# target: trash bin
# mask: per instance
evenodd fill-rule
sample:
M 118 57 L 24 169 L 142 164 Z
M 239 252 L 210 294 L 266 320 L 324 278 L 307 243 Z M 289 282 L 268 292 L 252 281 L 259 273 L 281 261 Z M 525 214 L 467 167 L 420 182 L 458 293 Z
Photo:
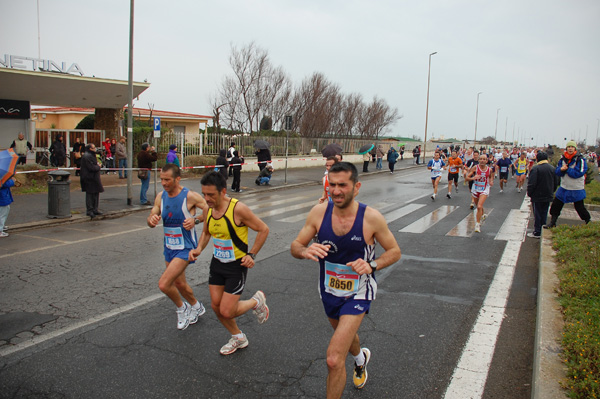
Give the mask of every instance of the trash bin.
M 50 177 L 48 184 L 48 218 L 67 218 L 71 217 L 70 196 L 70 175 L 69 171 L 59 170 L 57 171 L 52 171 L 48 173 Z

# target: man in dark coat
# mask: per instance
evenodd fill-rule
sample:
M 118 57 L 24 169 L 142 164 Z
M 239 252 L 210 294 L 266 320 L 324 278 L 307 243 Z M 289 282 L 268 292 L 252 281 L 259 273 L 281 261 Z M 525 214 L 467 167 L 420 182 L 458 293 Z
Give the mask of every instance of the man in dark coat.
M 148 143 L 143 143 L 141 147 L 141 151 L 137 154 L 138 168 L 145 170 L 145 173 L 138 173 L 138 177 L 139 177 L 141 181 L 140 196 L 140 201 L 141 205 L 154 205 L 147 198 L 147 194 L 151 177 L 151 171 L 153 167 L 152 163 L 158 160 L 158 156 L 154 146 L 152 146 Z
M 100 171 L 101 167 L 96 157 L 96 146 L 93 144 L 87 144 L 85 147 L 85 152 L 81 159 L 80 182 L 83 193 L 86 192 L 86 206 L 87 210 L 86 214 L 92 218 L 103 213 L 98 210 L 99 198 L 99 193 L 104 191 L 100 177 Z
M 56 139 L 52 144 L 49 149 L 51 156 L 51 160 L 53 160 L 53 165 L 58 167 L 65 166 L 66 154 L 66 147 L 63 141 L 63 137 L 59 134 Z
M 261 171 L 266 167 L 267 163 L 271 163 L 271 154 L 269 150 L 270 149 L 257 149 L 256 153 L 257 157 L 258 165 L 260 171 Z
M 540 238 L 542 227 L 546 224 L 549 206 L 554 197 L 554 193 L 558 185 L 558 177 L 555 173 L 555 169 L 552 165 L 548 163 L 548 157 L 545 152 L 539 151 L 536 156 L 537 164 L 530 171 L 527 187 L 527 194 L 531 199 L 534 215 L 534 231 L 528 234 L 528 237 L 536 238 Z

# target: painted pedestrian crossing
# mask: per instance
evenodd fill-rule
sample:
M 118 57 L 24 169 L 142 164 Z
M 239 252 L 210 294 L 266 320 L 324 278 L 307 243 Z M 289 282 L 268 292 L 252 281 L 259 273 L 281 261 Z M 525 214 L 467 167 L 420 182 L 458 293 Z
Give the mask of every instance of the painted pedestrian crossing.
M 464 210 L 469 208 L 465 205 L 442 205 L 422 215 L 423 209 L 429 204 L 413 202 L 417 199 L 406 202 L 398 208 L 393 202 L 382 201 L 367 205 L 382 212 L 388 224 L 419 214 L 419 218 L 415 220 L 411 217 L 411 222 L 397 231 L 401 233 L 420 234 L 427 232 L 443 220 L 454 220 L 457 222 L 447 231 L 442 232 L 445 236 L 469 238 L 474 235 L 476 210 L 468 210 L 465 216 Z M 250 202 L 249 207 L 261 218 L 277 217 L 275 222 L 286 223 L 297 223 L 305 221 L 310 209 L 317 204 L 313 194 L 289 197 L 280 195 L 271 196 L 267 198 L 253 197 Z M 527 225 L 528 204 L 527 202 L 519 209 L 509 210 L 502 224 L 486 226 L 486 222 L 482 223 L 483 233 L 495 233 L 495 240 L 515 240 L 515 231 L 523 231 L 523 224 Z M 485 212 L 490 215 L 495 208 L 485 208 Z M 437 235 L 441 232 L 436 229 Z

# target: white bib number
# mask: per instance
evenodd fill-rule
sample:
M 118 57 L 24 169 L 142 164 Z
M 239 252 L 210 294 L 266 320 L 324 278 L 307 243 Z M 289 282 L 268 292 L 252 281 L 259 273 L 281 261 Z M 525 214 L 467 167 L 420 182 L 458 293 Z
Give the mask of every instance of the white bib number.
M 354 295 L 358 292 L 358 285 L 360 276 L 352 270 L 352 267 L 345 265 L 332 263 L 325 260 L 325 291 L 328 293 L 338 297 L 346 297 Z
M 224 263 L 232 262 L 236 260 L 232 240 L 230 239 L 218 239 L 213 237 L 214 250 L 213 254 L 215 258 Z
M 183 250 L 185 247 L 184 240 L 182 232 L 181 227 L 164 227 L 165 245 L 167 249 L 174 250 Z

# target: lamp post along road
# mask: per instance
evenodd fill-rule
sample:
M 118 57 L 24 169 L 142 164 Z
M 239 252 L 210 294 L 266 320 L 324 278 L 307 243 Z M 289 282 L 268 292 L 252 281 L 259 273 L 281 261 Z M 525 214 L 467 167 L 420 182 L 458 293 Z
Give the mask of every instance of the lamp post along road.
M 129 96 L 127 131 L 127 150 L 128 165 L 129 169 L 133 164 L 133 84 L 133 46 L 134 24 L 134 0 L 130 0 L 130 21 L 129 44 L 129 64 L 128 91 Z M 132 205 L 132 170 L 127 171 L 127 205 Z
M 479 92 L 477 95 L 476 112 L 475 129 L 474 142 L 474 146 L 476 149 L 476 143 L 477 129 L 478 113 L 478 109 L 479 97 L 482 92 Z
M 427 140 L 428 118 L 429 96 L 430 83 L 430 79 L 431 59 L 432 55 L 438 54 L 436 53 L 438 52 L 434 52 L 430 54 L 429 55 L 428 77 L 427 93 L 426 112 L 425 130 L 424 141 L 422 157 L 423 157 L 423 163 L 425 162 L 426 156 L 426 144 Z
M 494 138 L 497 142 L 497 134 L 498 118 L 499 112 L 501 108 L 498 108 L 497 111 L 496 121 L 495 128 L 495 133 Z

